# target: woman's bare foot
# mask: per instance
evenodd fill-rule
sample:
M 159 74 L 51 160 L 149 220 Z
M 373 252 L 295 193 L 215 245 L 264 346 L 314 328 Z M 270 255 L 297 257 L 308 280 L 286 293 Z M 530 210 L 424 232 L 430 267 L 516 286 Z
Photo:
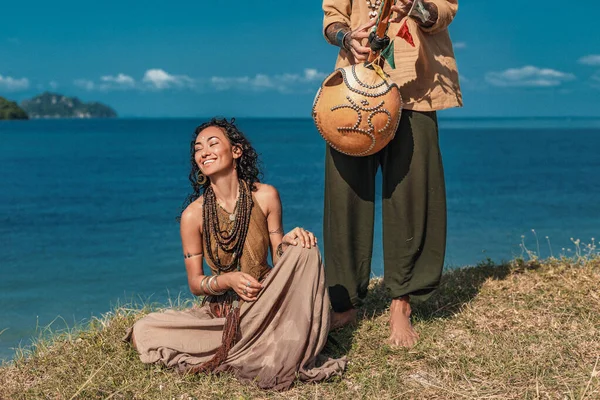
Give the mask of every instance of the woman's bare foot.
M 343 312 L 339 313 L 335 312 L 331 312 L 330 321 L 330 330 L 334 330 L 342 327 L 355 321 L 357 317 L 357 309 L 353 308 Z
M 399 346 L 409 348 L 413 346 L 417 343 L 419 336 L 412 326 L 410 321 L 411 309 L 408 296 L 404 296 L 404 297 L 393 299 L 390 308 L 390 328 L 391 334 L 388 340 L 389 344 L 395 346 Z

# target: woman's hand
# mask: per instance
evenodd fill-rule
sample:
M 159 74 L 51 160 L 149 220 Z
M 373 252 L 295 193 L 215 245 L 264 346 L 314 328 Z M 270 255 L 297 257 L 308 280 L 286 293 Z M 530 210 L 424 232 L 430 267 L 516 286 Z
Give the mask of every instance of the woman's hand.
M 357 62 L 361 62 L 366 61 L 370 52 L 370 47 L 366 47 L 362 45 L 362 39 L 368 38 L 369 34 L 369 29 L 375 25 L 377 19 L 371 19 L 370 21 L 360 26 L 347 35 L 344 42 L 344 47 L 350 51 L 354 57 Z
M 302 247 L 310 248 L 317 245 L 317 240 L 313 233 L 297 226 L 283 237 L 282 242 L 285 245 L 294 245 L 292 246 L 302 245 Z
M 262 286 L 255 278 L 248 274 L 241 272 L 231 272 L 224 275 L 226 285 L 237 293 L 241 299 L 248 302 L 252 302 L 256 300 L 258 295 L 262 289 Z

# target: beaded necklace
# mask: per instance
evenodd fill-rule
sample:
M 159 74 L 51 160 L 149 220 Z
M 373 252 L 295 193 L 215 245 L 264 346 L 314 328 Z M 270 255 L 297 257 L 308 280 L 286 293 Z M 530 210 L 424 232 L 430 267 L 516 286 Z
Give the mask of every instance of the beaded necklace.
M 379 8 L 380 8 L 381 4 L 381 0 L 366 0 L 367 5 L 370 10 L 369 14 L 369 18 L 372 18 L 377 17 Z
M 203 224 L 205 230 L 203 235 L 208 257 L 220 273 L 229 272 L 239 268 L 239 263 L 249 227 L 251 213 L 253 205 L 253 201 L 249 187 L 243 180 L 239 180 L 239 195 L 236 207 L 230 216 L 229 221 L 234 223 L 230 230 L 222 230 L 220 226 L 217 207 L 219 207 L 214 192 L 210 186 L 204 191 L 203 210 Z M 222 263 L 219 254 L 219 248 L 223 253 L 232 254 L 232 260 L 228 263 Z M 217 247 L 213 253 L 212 240 L 216 241 Z

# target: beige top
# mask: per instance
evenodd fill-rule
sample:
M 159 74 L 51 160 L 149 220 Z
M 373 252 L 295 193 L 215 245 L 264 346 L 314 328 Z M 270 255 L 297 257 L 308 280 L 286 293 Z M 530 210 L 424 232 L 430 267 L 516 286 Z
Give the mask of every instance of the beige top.
M 458 9 L 458 0 L 427 0 L 436 5 L 438 10 L 438 18 L 434 25 L 429 28 L 424 28 L 411 18 L 408 18 L 408 27 L 414 41 L 415 47 L 396 35 L 404 21 L 390 24 L 388 35 L 394 42 L 394 58 L 396 69 L 392 69 L 387 63 L 384 69 L 390 76 L 391 80 L 400 87 L 403 103 L 403 108 L 418 111 L 431 111 L 463 106 L 459 82 L 459 77 L 453 50 L 447 27 L 452 21 Z M 366 0 L 323 0 L 324 20 L 323 29 L 335 22 L 341 22 L 353 29 L 369 21 L 369 10 Z M 340 48 L 335 68 L 341 68 L 355 63 L 352 54 Z M 367 46 L 365 38 L 363 45 Z
M 252 276 L 260 282 L 266 275 L 270 271 L 270 267 L 267 262 L 269 243 L 269 237 L 267 221 L 265 216 L 253 195 L 253 207 L 251 213 L 249 226 L 240 261 L 240 270 Z M 229 214 L 220 207 L 217 207 L 219 220 L 219 225 L 222 230 L 228 230 L 232 228 L 234 221 L 229 220 Z M 233 254 L 226 253 L 219 249 L 217 243 L 213 239 L 213 255 L 218 251 L 219 259 L 224 263 L 230 262 Z M 213 274 L 218 274 L 218 270 L 212 263 L 208 255 L 205 242 L 204 243 L 204 252 L 206 261 L 210 268 Z

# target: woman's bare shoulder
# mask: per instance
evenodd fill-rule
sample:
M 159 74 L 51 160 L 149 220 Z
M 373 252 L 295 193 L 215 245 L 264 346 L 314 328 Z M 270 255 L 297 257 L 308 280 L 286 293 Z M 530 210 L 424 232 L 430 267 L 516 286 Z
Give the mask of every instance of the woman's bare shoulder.
M 257 190 L 253 193 L 258 200 L 263 200 L 268 202 L 273 201 L 279 201 L 279 194 L 277 190 L 274 186 L 268 184 L 262 183 L 257 183 L 256 186 Z
M 281 204 L 278 191 L 274 186 L 262 183 L 257 183 L 256 186 L 257 189 L 254 193 L 254 195 L 265 215 L 269 215 L 270 211 L 273 211 L 279 209 Z
M 201 195 L 200 197 L 188 205 L 182 213 L 181 216 L 181 224 L 196 224 L 201 226 L 202 222 L 203 212 L 203 198 Z

